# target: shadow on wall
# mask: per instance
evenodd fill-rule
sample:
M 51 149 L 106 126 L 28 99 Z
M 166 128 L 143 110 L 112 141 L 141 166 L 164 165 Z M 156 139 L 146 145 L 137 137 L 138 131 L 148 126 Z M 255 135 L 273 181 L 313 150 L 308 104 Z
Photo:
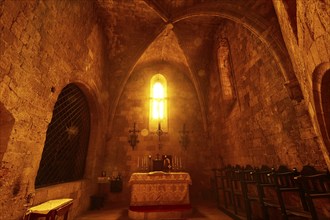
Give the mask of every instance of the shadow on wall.
M 1 133 L 0 138 L 0 160 L 1 162 L 5 152 L 6 152 L 9 139 L 13 126 L 15 121 L 11 113 L 7 110 L 3 104 L 4 103 L 0 103 L 0 129 Z

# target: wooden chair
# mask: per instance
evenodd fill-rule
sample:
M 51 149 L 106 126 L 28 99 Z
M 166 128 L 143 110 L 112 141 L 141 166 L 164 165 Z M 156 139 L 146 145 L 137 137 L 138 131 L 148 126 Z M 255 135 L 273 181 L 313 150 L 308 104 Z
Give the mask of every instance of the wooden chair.
M 303 192 L 303 195 L 308 205 L 308 208 L 311 214 L 312 219 L 315 220 L 322 219 L 320 218 L 325 219 L 325 216 L 324 218 L 317 214 L 317 212 L 315 206 L 315 201 L 319 199 L 326 198 L 330 198 L 330 175 L 328 171 L 324 172 L 321 173 L 316 171 L 316 170 L 309 166 L 305 166 L 302 171 L 300 177 L 299 175 L 296 179 L 298 184 L 300 185 Z
M 233 192 L 231 180 L 231 174 L 232 166 L 228 165 L 224 167 L 219 169 L 213 169 L 214 173 L 215 182 L 215 186 L 217 195 L 217 202 L 218 208 L 221 208 L 228 209 L 233 207 L 233 199 L 232 192 Z
M 246 215 L 246 219 L 250 220 L 254 217 L 252 209 L 252 203 L 254 202 L 258 202 L 259 200 L 258 191 L 257 189 L 256 170 L 249 165 L 248 165 L 243 169 L 241 170 L 240 174 L 241 182 L 241 186 L 244 200 Z
M 291 170 L 284 166 L 280 166 L 277 171 L 273 172 L 274 177 L 274 181 L 276 188 L 277 197 L 280 207 L 282 219 L 286 220 L 290 217 L 294 217 L 306 218 L 310 219 L 311 215 L 309 211 L 300 186 L 297 183 L 296 179 L 299 174 L 296 169 Z M 299 198 L 300 203 L 298 206 L 288 205 L 283 193 L 291 193 Z
M 274 173 L 275 169 L 264 165 L 261 168 L 256 171 L 256 176 L 258 192 L 259 200 L 259 204 L 262 211 L 263 219 L 267 220 L 268 218 L 269 220 L 269 213 L 268 209 L 270 208 L 274 208 L 278 210 L 280 210 L 280 204 L 277 198 L 276 190 L 276 186 L 274 177 Z
M 244 198 L 244 194 L 243 189 L 244 191 L 244 185 L 243 187 L 241 179 L 242 180 L 241 176 L 242 168 L 238 165 L 237 165 L 231 169 L 231 179 L 233 192 L 234 208 L 234 213 L 237 214 L 239 213 L 246 212 L 245 202 Z
M 230 209 L 232 209 L 235 214 L 236 212 L 236 206 L 234 200 L 235 200 L 234 196 L 234 192 L 232 178 L 232 174 L 233 168 L 231 165 L 227 165 L 224 171 L 224 175 L 225 174 L 223 179 L 224 181 L 224 194 L 225 208 L 229 210 Z
M 216 193 L 216 195 L 217 207 L 220 208 L 224 206 L 227 206 L 224 193 L 224 187 L 225 169 L 223 168 L 220 169 L 216 168 L 214 170 L 213 168 L 214 178 L 214 185 Z

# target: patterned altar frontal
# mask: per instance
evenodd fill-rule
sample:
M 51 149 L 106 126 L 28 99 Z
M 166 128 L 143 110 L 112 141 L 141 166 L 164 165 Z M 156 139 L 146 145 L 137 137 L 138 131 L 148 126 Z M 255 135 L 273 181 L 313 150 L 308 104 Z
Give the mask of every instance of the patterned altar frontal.
M 166 172 L 156 171 L 158 172 L 142 173 L 133 173 L 130 178 L 129 183 L 131 186 L 131 206 L 146 206 L 169 205 L 179 205 L 190 204 L 189 195 L 189 187 L 192 183 L 189 173 L 184 172 L 164 173 Z

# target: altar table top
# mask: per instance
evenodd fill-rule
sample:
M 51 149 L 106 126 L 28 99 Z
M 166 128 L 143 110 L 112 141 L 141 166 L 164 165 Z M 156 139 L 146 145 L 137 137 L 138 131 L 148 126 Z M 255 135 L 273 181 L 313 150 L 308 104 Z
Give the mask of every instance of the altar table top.
M 181 183 L 192 184 L 191 178 L 188 172 L 170 172 L 170 173 L 159 171 L 154 171 L 156 172 L 142 173 L 133 173 L 130 178 L 129 183 L 130 185 L 138 183 L 145 183 L 145 184 L 149 183 L 153 184 L 158 183 Z

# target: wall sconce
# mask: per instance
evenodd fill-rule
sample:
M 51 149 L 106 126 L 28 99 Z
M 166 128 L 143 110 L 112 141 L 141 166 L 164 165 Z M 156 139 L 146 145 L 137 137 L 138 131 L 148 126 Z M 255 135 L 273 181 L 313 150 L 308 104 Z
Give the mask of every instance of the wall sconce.
M 138 132 L 141 132 L 138 130 L 136 130 L 136 124 L 134 121 L 133 130 L 129 130 L 129 139 L 128 141 L 132 148 L 133 151 L 134 149 L 137 144 L 138 142 L 139 144 L 138 136 Z
M 186 131 L 186 126 L 184 122 L 183 126 L 182 131 L 178 132 L 180 133 L 180 138 L 179 142 L 184 150 L 188 150 L 187 149 L 189 142 L 189 138 L 188 133 L 190 132 Z
M 157 128 L 156 133 L 159 137 L 160 139 L 160 137 L 163 133 L 163 131 L 162 131 L 160 122 L 158 122 L 158 130 Z

